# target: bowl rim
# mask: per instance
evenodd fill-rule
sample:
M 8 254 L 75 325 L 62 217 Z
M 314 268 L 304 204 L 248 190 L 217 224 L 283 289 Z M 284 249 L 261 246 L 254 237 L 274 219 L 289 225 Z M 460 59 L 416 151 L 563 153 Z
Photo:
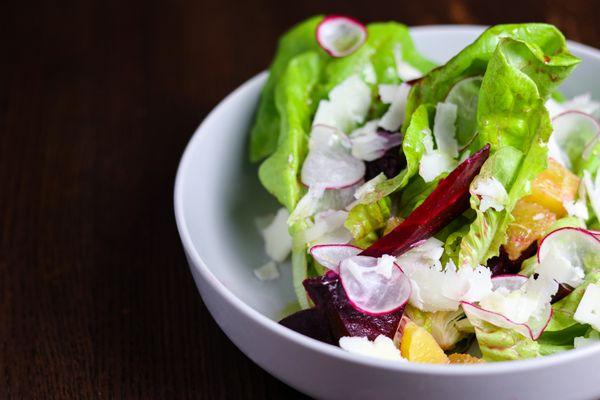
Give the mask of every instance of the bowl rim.
M 362 366 L 406 373 L 453 376 L 472 375 L 483 376 L 528 371 L 574 361 L 582 357 L 595 355 L 600 356 L 600 345 L 566 351 L 562 353 L 531 359 L 469 365 L 454 364 L 444 365 L 408 363 L 367 357 L 347 352 L 337 347 L 310 338 L 283 326 L 246 304 L 217 279 L 207 266 L 195 247 L 186 223 L 183 204 L 184 176 L 189 164 L 193 148 L 208 140 L 209 136 L 200 134 L 207 122 L 220 110 L 227 107 L 230 102 L 249 87 L 263 83 L 266 79 L 268 72 L 264 70 L 243 83 L 230 93 L 209 112 L 189 140 L 184 150 L 178 166 L 174 188 L 174 212 L 178 231 L 185 251 L 190 259 L 190 268 L 194 268 L 202 277 L 228 304 L 260 326 L 287 340 L 338 360 Z M 411 33 L 435 35 L 450 33 L 480 34 L 487 26 L 481 25 L 424 25 L 409 28 Z M 600 61 L 600 50 L 572 41 L 567 41 L 569 47 Z

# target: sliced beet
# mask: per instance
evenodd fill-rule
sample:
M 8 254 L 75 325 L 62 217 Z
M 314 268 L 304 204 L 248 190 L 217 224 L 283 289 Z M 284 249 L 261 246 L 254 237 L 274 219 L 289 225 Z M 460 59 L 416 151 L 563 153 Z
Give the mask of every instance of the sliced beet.
M 374 340 L 377 336 L 382 335 L 393 338 L 403 314 L 404 307 L 398 309 L 391 313 L 374 316 L 365 314 L 354 308 L 350 303 L 337 274 L 330 270 L 325 276 L 306 279 L 303 284 L 316 307 L 325 310 L 331 332 L 336 342 L 343 336 L 349 336 L 366 337 L 370 340 Z
M 559 283 L 557 292 L 552 296 L 551 300 L 551 304 L 553 304 L 561 300 L 571 293 L 572 291 L 573 293 L 574 288 L 569 285 L 563 283 Z
M 333 345 L 337 345 L 337 343 L 332 336 L 325 310 L 319 307 L 299 311 L 281 320 L 279 323 L 297 332 L 317 340 Z
M 454 219 L 470 207 L 469 199 L 470 199 L 469 187 L 472 180 L 479 172 L 483 164 L 489 156 L 490 145 L 486 145 L 480 150 L 465 160 L 445 178 L 441 180 L 436 188 L 425 200 L 422 204 L 418 207 L 399 225 L 389 233 L 378 240 L 360 254 L 366 256 L 379 257 L 384 254 L 399 255 L 432 236 Z
M 511 260 L 503 247 L 500 248 L 499 255 L 491 258 L 487 261 L 487 266 L 492 272 L 492 276 L 516 274 L 520 272 L 523 261 L 533 256 L 537 253 L 537 242 L 534 242 L 530 247 L 523 251 L 519 258 L 515 260 Z

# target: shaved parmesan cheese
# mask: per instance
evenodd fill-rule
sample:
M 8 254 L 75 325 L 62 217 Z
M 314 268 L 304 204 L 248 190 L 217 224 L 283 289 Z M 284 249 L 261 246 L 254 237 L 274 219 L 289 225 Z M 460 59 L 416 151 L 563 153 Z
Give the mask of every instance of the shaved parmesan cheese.
M 387 360 L 406 361 L 401 355 L 400 351 L 394 344 L 393 340 L 388 337 L 380 334 L 373 342 L 369 341 L 367 337 L 343 337 L 339 339 L 339 344 L 342 349 L 351 353 L 363 355 Z
M 300 200 L 296 206 L 292 213 L 288 219 L 288 225 L 291 225 L 300 220 L 310 217 L 316 213 L 319 205 L 319 202 L 323 196 L 325 191 L 325 186 L 310 186 L 308 191 Z
M 372 193 L 376 190 L 377 185 L 387 180 L 386 175 L 382 172 L 356 189 L 354 194 L 354 198 L 360 203 L 364 198 Z M 352 203 L 348 208 L 352 208 L 356 203 Z
M 265 244 L 265 251 L 270 258 L 278 262 L 284 261 L 290 253 L 292 245 L 292 240 L 288 230 L 287 220 L 289 217 L 289 212 L 284 208 L 280 208 L 272 222 L 261 231 Z
M 575 321 L 592 326 L 595 330 L 600 331 L 600 285 L 594 284 L 590 284 L 586 289 L 582 298 L 573 317 Z
M 313 125 L 327 125 L 335 127 L 346 133 L 356 125 L 363 122 L 371 105 L 371 91 L 368 85 L 361 79 L 357 75 L 353 75 L 332 89 L 329 94 L 329 100 L 321 100 L 313 121 Z
M 478 301 L 488 295 L 492 290 L 491 271 L 481 265 L 474 269 L 469 267 L 458 269 L 451 260 L 443 270 L 440 260 L 443 250 L 443 243 L 434 238 L 430 238 L 421 245 L 397 257 L 397 262 L 411 281 L 412 293 L 409 301 L 412 306 L 424 311 L 453 311 L 458 309 L 461 301 Z
M 558 288 L 558 283 L 552 279 L 544 278 L 540 276 L 537 280 L 533 276 L 528 279 L 526 283 L 518 289 L 511 291 L 504 287 L 500 287 L 492 292 L 481 300 L 479 304 L 481 308 L 501 315 L 514 323 L 519 324 L 527 323 L 534 319 L 539 319 L 544 318 L 547 314 L 547 309 L 550 305 L 551 298 L 556 292 Z
M 563 205 L 566 210 L 568 215 L 577 217 L 586 220 L 589 218 L 589 215 L 585 199 L 581 198 L 576 201 L 563 201 Z
M 502 183 L 493 177 L 483 177 L 478 175 L 471 184 L 471 194 L 478 197 L 480 200 L 479 209 L 484 213 L 487 209 L 492 208 L 497 211 L 502 211 L 508 199 L 508 194 Z
M 393 84 L 381 84 L 378 86 L 379 92 L 379 94 L 381 102 L 385 104 L 390 104 L 394 101 L 395 95 L 398 89 L 399 85 Z
M 456 129 L 455 125 L 457 116 L 457 106 L 452 103 L 438 103 L 436 107 L 436 112 L 434 121 L 433 132 L 436 141 L 437 149 L 453 158 L 458 158 L 458 144 L 456 138 Z
M 424 154 L 419 165 L 419 175 L 423 178 L 425 182 L 431 182 L 441 174 L 445 172 L 450 172 L 458 165 L 456 160 L 449 156 L 449 155 L 438 150 L 435 150 L 431 152 Z
M 352 234 L 343 226 L 349 212 L 343 211 L 328 210 L 316 214 L 314 218 L 314 223 L 303 232 L 304 242 L 312 246 L 319 244 L 340 244 L 347 243 L 352 240 Z
M 397 87 L 392 100 L 390 106 L 379 122 L 379 126 L 391 132 L 396 132 L 400 127 L 404 121 L 405 117 L 405 111 L 409 93 L 411 88 L 410 85 L 403 83 Z M 389 93 L 384 93 L 387 100 Z
M 403 60 L 402 46 L 399 43 L 394 49 L 394 54 L 397 70 L 398 76 L 404 81 L 410 81 L 422 77 L 423 73 L 408 63 Z
M 544 257 L 541 263 L 537 264 L 534 271 L 543 277 L 555 280 L 560 283 L 564 283 L 574 287 L 579 286 L 583 281 L 585 274 L 581 266 L 574 266 L 568 258 L 561 252 L 553 248 L 548 252 Z
M 259 268 L 254 269 L 254 273 L 257 278 L 262 281 L 266 281 L 278 279 L 280 275 L 276 264 L 274 261 L 270 261 L 265 264 Z

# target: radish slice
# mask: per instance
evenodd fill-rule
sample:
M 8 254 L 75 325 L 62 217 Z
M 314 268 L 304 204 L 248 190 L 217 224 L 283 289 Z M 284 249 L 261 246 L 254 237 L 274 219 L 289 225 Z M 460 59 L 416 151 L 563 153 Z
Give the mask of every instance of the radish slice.
M 343 57 L 353 53 L 365 43 L 367 36 L 367 31 L 364 25 L 351 17 L 335 15 L 331 15 L 324 18 L 318 26 L 316 32 L 316 37 L 319 44 L 327 53 L 333 57 Z
M 496 290 L 501 287 L 502 287 L 510 291 L 514 291 L 519 289 L 528 281 L 528 277 L 523 275 L 517 274 L 506 274 L 504 275 L 497 275 L 491 279 L 492 283 L 492 290 Z
M 586 265 L 594 265 L 600 261 L 600 238 L 592 231 L 580 228 L 566 227 L 554 231 L 548 234 L 542 241 L 538 249 L 537 257 L 539 266 L 535 270 L 540 274 L 556 280 L 560 283 L 565 283 L 571 286 L 576 287 L 582 282 Z
M 400 145 L 402 142 L 402 135 L 398 133 L 392 133 L 382 130 L 374 130 L 370 132 L 360 131 L 351 135 L 352 147 L 352 155 L 356 158 L 367 161 L 373 161 L 380 158 L 390 149 Z
M 465 313 L 469 319 L 476 318 L 487 322 L 499 327 L 504 328 L 511 329 L 533 340 L 537 340 L 541 335 L 548 324 L 552 316 L 552 307 L 548 304 L 541 313 L 542 317 L 539 319 L 533 319 L 525 323 L 518 323 L 511 320 L 499 313 L 487 310 L 475 304 L 467 302 L 461 302 L 462 306 Z
M 405 305 L 411 294 L 411 288 L 410 281 L 395 262 L 395 257 L 385 255 L 379 259 L 365 256 L 353 256 L 342 261 L 340 265 L 340 279 L 350 302 L 354 307 L 362 312 L 372 315 L 380 315 L 392 312 Z
M 594 144 L 599 140 L 600 134 L 600 123 L 591 115 L 580 111 L 570 110 L 558 115 L 552 119 L 553 131 L 548 143 L 549 155 L 569 169 L 573 167 L 572 162 L 580 157 L 587 158 Z M 584 149 L 582 154 L 580 149 Z
M 322 245 L 317 245 L 310 248 L 309 252 L 318 263 L 323 266 L 339 274 L 339 266 L 342 261 L 348 258 L 358 255 L 363 250 L 358 247 L 347 244 L 324 244 Z
M 309 153 L 302 167 L 301 176 L 302 183 L 310 187 L 314 186 L 323 187 L 326 189 L 339 189 L 349 187 L 361 181 L 365 173 L 365 163 L 351 155 L 351 143 L 347 136 L 346 136 L 334 127 L 323 125 L 315 125 L 312 130 L 309 145 Z

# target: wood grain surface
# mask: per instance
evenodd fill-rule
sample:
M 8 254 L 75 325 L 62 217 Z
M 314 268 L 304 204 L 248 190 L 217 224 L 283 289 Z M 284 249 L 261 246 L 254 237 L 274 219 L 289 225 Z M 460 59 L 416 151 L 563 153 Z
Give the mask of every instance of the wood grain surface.
M 315 13 L 344 13 L 369 21 L 397 19 L 410 25 L 449 23 L 489 24 L 522 21 L 545 21 L 557 24 L 569 38 L 600 48 L 599 1 L 357 1 L 238 1 L 227 0 L 99 1 L 10 1 L 0 4 L 0 281 L 0 399 L 281 399 L 300 395 L 261 370 L 234 347 L 214 323 L 198 296 L 181 249 L 172 211 L 172 189 L 177 164 L 185 144 L 201 120 L 226 94 L 268 65 L 278 36 L 290 25 Z

